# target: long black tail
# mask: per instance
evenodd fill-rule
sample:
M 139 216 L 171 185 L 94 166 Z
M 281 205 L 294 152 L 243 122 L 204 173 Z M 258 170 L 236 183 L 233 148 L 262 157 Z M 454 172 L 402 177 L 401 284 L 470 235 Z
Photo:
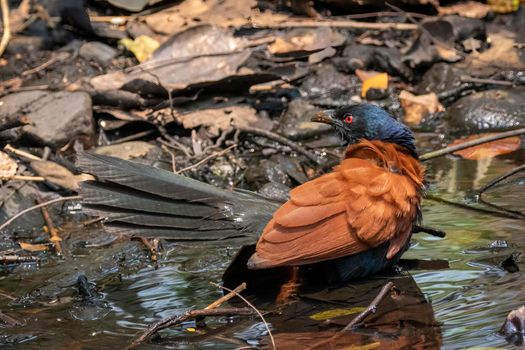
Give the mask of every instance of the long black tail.
M 107 156 L 89 153 L 79 154 L 77 164 L 81 171 L 94 175 L 96 180 L 82 183 L 80 190 L 83 200 L 83 205 L 87 213 L 94 216 L 106 217 L 105 226 L 113 232 L 148 237 L 156 237 L 174 240 L 192 241 L 229 240 L 249 237 L 252 242 L 260 234 L 279 204 L 251 192 L 244 191 L 240 192 L 223 190 L 201 182 L 163 170 Z

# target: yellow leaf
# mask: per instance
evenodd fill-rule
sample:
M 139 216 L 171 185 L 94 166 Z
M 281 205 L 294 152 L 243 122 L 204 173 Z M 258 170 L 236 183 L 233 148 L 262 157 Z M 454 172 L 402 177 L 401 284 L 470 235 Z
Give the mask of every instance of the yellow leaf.
M 191 327 L 187 328 L 186 327 L 186 331 L 191 332 L 196 332 L 196 329 Z
M 388 89 L 388 73 L 378 73 L 376 74 L 369 74 L 371 75 L 364 74 L 360 75 L 364 77 L 363 81 L 361 93 L 361 97 L 365 97 L 368 90 L 371 89 Z
M 34 244 L 22 242 L 19 242 L 20 247 L 25 250 L 33 252 L 42 251 L 44 251 L 48 249 L 48 245 L 46 244 Z
M 373 342 L 375 343 L 371 343 L 363 345 L 356 346 L 352 345 L 353 346 L 343 348 L 342 350 L 369 350 L 377 348 L 382 344 L 379 342 Z
M 309 316 L 312 319 L 318 321 L 322 321 L 333 318 L 343 316 L 354 314 L 361 312 L 367 308 L 364 307 L 352 307 L 354 308 L 342 309 L 334 309 L 320 312 Z
M 153 53 L 160 45 L 158 41 L 150 37 L 142 35 L 133 40 L 126 38 L 120 40 L 119 43 L 134 54 L 137 59 L 141 63 L 150 58 Z

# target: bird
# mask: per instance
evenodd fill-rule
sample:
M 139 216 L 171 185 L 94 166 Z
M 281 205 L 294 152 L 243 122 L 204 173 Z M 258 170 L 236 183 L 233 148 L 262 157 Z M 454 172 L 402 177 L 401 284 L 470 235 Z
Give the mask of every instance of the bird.
M 424 169 L 418 160 L 413 132 L 383 109 L 373 104 L 356 104 L 316 113 L 310 120 L 331 125 L 340 136 L 341 144 L 346 150 L 340 163 L 333 170 L 291 189 L 288 201 L 284 203 L 267 198 L 257 193 L 241 189 L 227 190 L 164 170 L 108 156 L 86 152 L 78 156 L 77 164 L 80 170 L 94 176 L 95 180 L 82 182 L 79 192 L 83 199 L 83 207 L 88 214 L 104 217 L 107 229 L 118 234 L 163 238 L 176 241 L 211 242 L 218 245 L 257 240 L 255 251 L 246 263 L 248 269 L 257 270 L 286 266 L 293 267 L 330 266 L 340 281 L 363 278 L 395 265 L 409 246 L 412 233 L 421 220 L 421 200 L 424 187 Z

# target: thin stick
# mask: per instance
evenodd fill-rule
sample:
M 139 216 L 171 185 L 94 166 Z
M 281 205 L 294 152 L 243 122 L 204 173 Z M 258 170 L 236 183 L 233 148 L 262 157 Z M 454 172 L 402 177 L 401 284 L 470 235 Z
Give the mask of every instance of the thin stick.
M 64 251 L 62 245 L 62 240 L 54 224 L 48 211 L 47 206 L 43 206 L 39 209 L 41 209 L 42 215 L 47 226 L 49 230 L 50 239 L 49 239 L 52 243 L 55 249 L 56 253 L 60 256 L 64 256 Z M 39 203 L 41 204 L 42 203 L 39 199 Z
M 3 32 L 2 37 L 0 41 L 0 56 L 3 54 L 6 48 L 11 37 L 10 25 L 9 14 L 9 9 L 8 0 L 0 0 L 0 7 L 2 12 Z
M 37 264 L 40 260 L 40 258 L 35 256 L 27 256 L 7 255 L 4 255 L 0 256 L 0 263 L 16 263 L 33 262 L 37 262 Z
M 31 160 L 42 160 L 41 158 L 30 153 L 20 150 L 17 149 L 13 147 L 9 144 L 8 144 L 4 147 L 4 151 L 7 151 L 12 153 L 23 158 L 25 158 Z
M 248 308 L 222 308 L 218 309 L 210 309 L 190 310 L 179 316 L 162 320 L 154 324 L 128 347 L 125 349 L 130 349 L 139 345 L 147 340 L 158 331 L 167 328 L 178 325 L 186 320 L 206 316 L 219 316 L 242 315 L 253 315 L 254 313 L 252 309 Z
M 220 306 L 225 302 L 229 300 L 243 291 L 247 288 L 247 284 L 244 282 L 227 294 L 223 296 L 214 302 L 208 305 L 205 309 L 212 309 L 216 308 Z
M 478 196 L 481 196 L 483 192 L 484 192 L 493 187 L 499 183 L 503 181 L 509 177 L 517 173 L 525 170 L 525 164 L 514 169 L 509 172 L 494 179 L 477 191 Z
M 241 299 L 251 308 L 256 312 L 263 322 L 270 338 L 272 344 L 273 350 L 277 350 L 276 349 L 275 341 L 267 322 L 261 312 L 252 304 L 245 298 L 241 295 L 233 290 L 215 283 L 211 282 L 209 283 L 217 287 L 235 294 L 237 296 Z
M 186 171 L 196 168 L 210 160 L 210 159 L 221 156 L 226 153 L 230 150 L 238 146 L 236 145 L 238 144 L 234 144 L 221 151 L 217 152 L 216 152 L 206 157 L 200 161 L 190 166 L 184 168 L 175 172 L 175 174 L 179 174 Z
M 58 202 L 70 200 L 82 199 L 82 196 L 78 195 L 74 195 L 76 196 L 70 196 L 57 198 L 46 202 L 41 203 L 31 207 L 25 209 L 13 216 L 2 224 L 1 226 L 0 224 L 0 230 L 4 229 L 6 227 L 14 221 L 19 217 L 33 210 Z
M 45 178 L 40 176 L 36 176 L 16 175 L 11 175 L 13 176 L 4 177 L 0 177 L 0 180 L 11 180 L 28 181 L 32 181 L 41 182 L 45 181 Z
M 252 310 L 247 308 L 239 309 L 215 309 L 221 305 L 221 304 L 235 296 L 238 295 L 236 291 L 240 292 L 246 288 L 246 283 L 242 283 L 233 291 L 215 301 L 202 310 L 191 310 L 181 315 L 166 318 L 152 325 L 135 340 L 133 342 L 128 348 L 128 349 L 136 346 L 148 340 L 152 335 L 161 330 L 181 323 L 188 319 L 200 316 L 222 315 L 239 314 L 239 313 L 230 313 L 227 311 L 236 310 L 234 311 L 245 310 L 249 310 L 249 314 L 253 314 Z M 221 314 L 213 313 L 206 313 L 206 311 L 211 312 L 218 312 Z
M 309 19 L 307 20 L 300 20 L 288 21 L 272 24 L 267 24 L 261 23 L 259 26 L 269 28 L 288 28 L 292 27 L 311 28 L 323 27 L 342 28 L 347 28 L 371 30 L 389 30 L 412 31 L 419 29 L 417 25 L 409 23 L 384 23 L 362 22 L 350 20 L 319 21 L 318 21 Z M 254 24 L 257 25 L 256 20 Z
M 119 144 L 130 141 L 136 140 L 152 134 L 158 131 L 154 129 L 149 129 L 151 130 L 147 130 L 134 134 L 121 138 L 110 143 L 110 145 Z
M 234 127 L 238 130 L 242 132 L 254 134 L 260 136 L 262 136 L 280 143 L 289 147 L 298 153 L 302 154 L 314 163 L 319 164 L 318 158 L 312 153 L 308 151 L 302 146 L 284 137 L 273 132 L 262 129 L 251 127 L 244 126 L 242 127 Z
M 452 146 L 447 147 L 442 149 L 430 152 L 424 154 L 419 157 L 419 161 L 424 161 L 435 158 L 455 152 L 461 150 L 471 147 L 490 142 L 506 138 L 525 134 L 525 128 L 520 128 L 522 129 L 518 129 L 500 133 L 494 135 L 483 137 L 478 139 L 465 142 L 458 145 Z
M 488 79 L 484 79 L 467 76 L 461 76 L 460 79 L 461 82 L 473 83 L 482 84 L 498 85 L 505 86 L 511 86 L 515 85 L 515 83 L 508 81 L 500 80 Z
M 412 230 L 413 233 L 417 233 L 421 232 L 429 234 L 437 237 L 443 238 L 447 235 L 446 234 L 444 231 L 425 226 L 415 225 Z
M 0 319 L 6 324 L 12 327 L 16 326 L 20 326 L 24 324 L 21 320 L 20 322 L 19 320 L 0 311 Z
M 343 335 L 347 332 L 352 330 L 359 324 L 367 317 L 371 314 L 376 312 L 378 305 L 395 286 L 393 282 L 387 282 L 383 287 L 378 294 L 369 305 L 366 309 L 359 314 L 349 323 L 340 331 L 330 338 L 314 344 L 307 349 L 310 350 L 332 342 L 337 339 Z

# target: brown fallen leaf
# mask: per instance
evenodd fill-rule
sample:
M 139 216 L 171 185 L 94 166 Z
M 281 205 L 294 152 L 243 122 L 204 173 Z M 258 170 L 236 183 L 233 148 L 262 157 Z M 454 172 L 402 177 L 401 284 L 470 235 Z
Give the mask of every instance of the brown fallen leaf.
M 146 142 L 140 141 L 132 141 L 113 145 L 103 146 L 99 147 L 94 150 L 95 153 L 100 154 L 107 155 L 127 160 L 134 158 L 142 157 L 148 154 L 149 151 L 155 147 L 155 146 Z
M 344 36 L 328 27 L 320 27 L 315 29 L 303 28 L 305 29 L 295 29 L 289 32 L 282 37 L 277 37 L 275 41 L 270 45 L 268 47 L 268 51 L 273 54 L 285 54 L 297 52 L 305 52 L 321 50 L 330 47 L 343 45 L 346 40 Z
M 36 173 L 41 176 L 47 181 L 61 187 L 72 191 L 76 191 L 79 187 L 80 182 L 94 179 L 94 177 L 88 174 L 75 175 L 66 168 L 54 162 L 50 161 L 39 160 L 35 160 L 30 162 L 31 166 Z
M 464 17 L 475 18 L 482 18 L 486 17 L 491 10 L 491 8 L 489 5 L 474 1 L 468 1 L 455 4 L 450 6 L 438 7 L 438 11 L 440 16 L 457 14 Z
M 43 251 L 45 251 L 49 249 L 49 244 L 34 244 L 22 242 L 18 242 L 20 246 L 23 250 L 34 252 Z
M 521 59 L 520 50 L 515 46 L 516 42 L 514 34 L 503 31 L 496 33 L 490 34 L 487 40 L 490 44 L 490 48 L 480 53 L 476 52 L 469 55 L 465 61 L 461 63 L 461 67 L 468 69 L 470 74 L 475 75 L 484 75 L 477 72 L 486 73 L 492 73 L 500 71 L 501 69 L 514 70 L 521 70 L 525 69 L 525 61 Z
M 516 136 L 494 141 L 471 147 L 466 149 L 454 152 L 453 154 L 460 156 L 465 159 L 476 160 L 491 158 L 500 155 L 510 153 L 519 149 L 521 144 L 521 140 L 519 136 Z M 453 146 L 461 144 L 461 143 L 487 136 L 495 135 L 497 133 L 487 133 L 483 134 L 479 134 L 456 140 L 448 146 Z
M 388 74 L 379 72 L 371 71 L 367 71 L 356 69 L 355 73 L 362 82 L 361 97 L 365 97 L 368 90 L 371 89 L 383 89 L 383 90 L 388 88 Z
M 399 96 L 399 100 L 404 111 L 404 122 L 410 125 L 419 125 L 423 119 L 430 114 L 443 111 L 444 109 L 435 93 L 431 93 L 422 95 L 414 95 L 406 90 L 402 90 Z
M 15 175 L 18 167 L 18 165 L 15 160 L 14 160 L 5 153 L 1 151 L 0 152 L 0 179 L 3 178 L 9 178 Z
M 229 128 L 233 125 L 240 126 L 259 126 L 261 120 L 257 117 L 256 112 L 252 107 L 239 105 L 220 108 L 212 108 L 188 113 L 176 116 L 176 119 L 187 129 L 192 129 L 201 126 L 206 126 L 210 132 L 215 135 L 219 135 L 219 130 L 225 130 Z

